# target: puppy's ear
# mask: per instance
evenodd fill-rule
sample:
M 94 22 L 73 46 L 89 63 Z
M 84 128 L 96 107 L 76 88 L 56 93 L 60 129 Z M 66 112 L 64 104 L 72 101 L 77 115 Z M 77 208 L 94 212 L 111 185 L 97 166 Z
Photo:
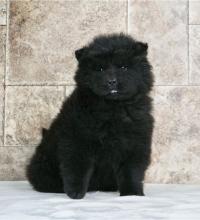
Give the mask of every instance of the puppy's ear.
M 134 51 L 134 54 L 137 56 L 142 56 L 147 55 L 148 49 L 148 44 L 147 43 L 137 42 L 134 48 L 133 47 Z
M 78 61 L 82 58 L 86 51 L 86 48 L 84 47 L 75 51 L 75 56 Z

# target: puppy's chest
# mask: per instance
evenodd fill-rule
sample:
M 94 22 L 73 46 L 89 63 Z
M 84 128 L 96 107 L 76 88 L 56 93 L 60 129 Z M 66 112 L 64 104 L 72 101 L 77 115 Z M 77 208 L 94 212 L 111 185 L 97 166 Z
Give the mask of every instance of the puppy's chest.
M 109 139 L 118 140 L 126 136 L 127 138 L 128 134 L 131 134 L 132 132 L 134 127 L 134 123 L 130 116 L 126 111 L 127 110 L 121 109 L 123 110 L 116 110 L 110 113 L 110 115 L 108 115 L 108 117 L 101 121 L 99 121 L 99 124 L 97 132 L 98 136 L 101 140 L 111 140 Z

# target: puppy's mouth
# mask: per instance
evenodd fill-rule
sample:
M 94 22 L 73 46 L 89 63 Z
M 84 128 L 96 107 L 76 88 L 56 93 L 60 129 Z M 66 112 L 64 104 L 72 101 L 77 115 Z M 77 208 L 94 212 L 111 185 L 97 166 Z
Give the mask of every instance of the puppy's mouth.
M 115 89 L 112 89 L 110 92 L 110 94 L 117 94 L 119 92 Z
M 117 89 L 112 89 L 107 93 L 106 97 L 109 99 L 117 99 L 121 97 L 122 96 L 121 92 Z
M 112 89 L 107 93 L 106 98 L 110 99 L 119 100 L 126 99 L 128 97 L 128 93 L 124 91 L 122 91 L 118 89 Z

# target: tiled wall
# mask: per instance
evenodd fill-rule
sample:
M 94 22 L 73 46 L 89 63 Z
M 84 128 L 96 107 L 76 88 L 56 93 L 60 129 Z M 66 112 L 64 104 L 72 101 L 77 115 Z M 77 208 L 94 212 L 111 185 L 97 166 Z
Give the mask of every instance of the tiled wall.
M 156 121 L 153 142 L 153 148 L 152 163 L 146 175 L 146 182 L 177 183 L 200 183 L 200 40 L 200 0 L 72 0 L 20 0 L 0 0 L 0 180 L 19 180 L 24 179 L 24 167 L 40 139 L 40 128 L 49 126 L 51 120 L 57 113 L 63 100 L 72 90 L 74 85 L 73 74 L 76 67 L 76 62 L 74 56 L 74 50 L 82 46 L 96 35 L 102 33 L 126 32 L 138 39 L 149 43 L 149 58 L 153 64 L 155 76 L 155 87 L 152 93 L 154 100 L 154 113 Z

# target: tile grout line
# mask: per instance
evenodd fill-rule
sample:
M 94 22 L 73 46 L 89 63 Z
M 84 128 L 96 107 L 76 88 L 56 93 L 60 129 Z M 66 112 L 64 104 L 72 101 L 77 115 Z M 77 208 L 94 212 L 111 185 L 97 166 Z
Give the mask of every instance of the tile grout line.
M 16 148 L 20 147 L 25 148 L 35 148 L 39 145 L 3 145 L 5 146 L 0 146 L 0 148 L 6 148 L 4 147 L 9 148 Z
M 26 84 L 22 85 L 14 84 L 13 85 L 11 84 L 5 86 L 8 87 L 63 87 L 67 88 L 68 87 L 72 87 L 76 86 L 76 84 L 72 84 L 68 85 L 62 84 L 57 85 L 55 84 L 56 85 L 51 84 L 53 85 L 36 84 L 32 85 L 34 84 Z M 188 85 L 189 84 L 154 84 L 154 86 L 189 86 Z M 200 86 L 200 82 L 199 84 L 192 84 L 196 86 Z M 189 85 L 190 86 L 193 86 L 191 85 Z
M 181 85 L 154 85 L 154 87 L 200 87 L 200 84 L 193 84 L 187 85 L 189 84 L 185 84 Z
M 9 87 L 13 86 L 26 87 L 27 86 L 32 87 L 30 86 L 35 87 L 33 86 L 37 87 L 35 86 L 42 87 L 46 87 L 44 86 L 49 87 L 63 87 L 61 86 L 67 87 L 74 86 L 77 84 L 73 83 L 75 84 L 7 84 L 5 85 Z
M 52 85 L 44 85 L 34 84 L 36 85 L 30 84 L 20 85 L 12 84 L 14 85 L 8 84 L 10 85 L 6 85 L 6 87 L 63 87 L 67 88 L 68 87 L 72 87 L 76 86 L 76 84 L 64 85 L 66 84 Z M 180 86 L 187 86 L 189 85 L 187 84 L 154 84 L 154 86 L 169 86 L 173 87 Z M 199 84 L 190 84 L 189 86 L 200 86 L 200 82 Z
M 127 0 L 126 3 L 126 34 L 129 34 L 129 0 Z
M 7 47 L 7 0 L 6 1 L 6 23 L 5 27 L 6 31 L 5 34 L 5 52 L 4 57 L 5 55 L 4 66 L 4 73 L 3 82 L 4 80 L 3 85 L 3 108 L 2 117 L 3 115 L 2 122 L 2 143 L 3 141 L 2 145 L 4 146 L 5 142 L 5 128 L 4 130 L 5 126 L 5 93 L 6 87 L 5 89 L 6 85 L 5 87 L 6 82 L 5 84 L 6 67 L 6 63 L 7 55 L 6 56 L 7 51 L 6 53 Z
M 3 37 L 4 44 L 3 47 L 3 57 L 4 55 L 3 63 L 4 67 L 3 65 L 3 80 L 2 85 L 3 89 L 2 93 L 3 92 L 2 110 L 2 117 L 1 126 L 0 124 L 2 131 L 2 146 L 3 144 L 2 148 L 4 145 L 4 125 L 5 109 L 5 79 L 6 63 L 6 33 L 4 33 L 5 35 Z M 5 26 L 4 26 L 5 28 L 7 27 Z M 5 42 L 4 40 L 5 38 Z
M 190 16 L 189 18 L 190 14 L 189 11 L 190 9 L 189 4 L 189 0 L 187 2 L 187 46 L 188 48 L 187 53 L 187 57 L 188 73 L 188 85 L 190 85 L 190 42 L 189 44 L 190 40 L 190 26 L 189 28 L 190 20 Z
M 8 43 L 9 31 L 8 33 L 9 29 L 9 4 L 10 4 L 9 0 L 6 0 L 6 41 L 5 56 L 5 60 L 4 77 L 4 102 L 3 119 L 3 146 L 5 146 L 5 125 L 6 109 L 6 79 L 7 73 L 8 51 Z

